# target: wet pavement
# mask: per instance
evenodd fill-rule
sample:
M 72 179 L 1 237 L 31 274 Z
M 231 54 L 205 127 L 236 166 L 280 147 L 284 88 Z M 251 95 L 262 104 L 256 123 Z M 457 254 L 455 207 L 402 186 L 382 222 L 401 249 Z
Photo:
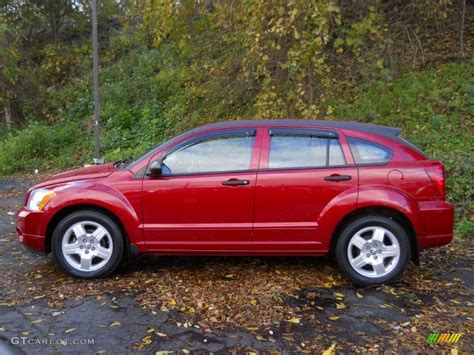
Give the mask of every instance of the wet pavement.
M 134 263 L 122 266 L 116 275 L 104 280 L 88 281 L 73 279 L 58 271 L 51 258 L 31 252 L 19 244 L 15 235 L 15 212 L 23 202 L 24 193 L 34 180 L 27 178 L 0 179 L 0 268 L 3 274 L 0 284 L 0 354 L 41 353 L 125 353 L 138 352 L 147 354 L 162 351 L 185 353 L 241 353 L 250 352 L 289 353 L 318 352 L 333 346 L 336 351 L 449 351 L 456 349 L 473 353 L 474 277 L 472 261 L 473 249 L 471 240 L 462 241 L 463 252 L 455 245 L 423 253 L 421 268 L 411 266 L 401 280 L 394 285 L 369 288 L 355 288 L 342 278 L 332 263 L 324 258 L 283 258 L 141 257 Z M 433 332 L 463 333 L 458 344 L 426 344 L 426 337 Z

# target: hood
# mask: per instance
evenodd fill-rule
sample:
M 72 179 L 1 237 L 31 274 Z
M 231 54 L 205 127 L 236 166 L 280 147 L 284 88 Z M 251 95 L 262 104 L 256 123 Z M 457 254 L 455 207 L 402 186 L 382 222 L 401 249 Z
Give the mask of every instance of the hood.
M 35 188 L 44 187 L 50 185 L 80 180 L 105 177 L 109 175 L 114 171 L 115 171 L 113 162 L 108 164 L 95 165 L 68 171 L 54 175 L 43 180 L 39 183 L 34 186 Z

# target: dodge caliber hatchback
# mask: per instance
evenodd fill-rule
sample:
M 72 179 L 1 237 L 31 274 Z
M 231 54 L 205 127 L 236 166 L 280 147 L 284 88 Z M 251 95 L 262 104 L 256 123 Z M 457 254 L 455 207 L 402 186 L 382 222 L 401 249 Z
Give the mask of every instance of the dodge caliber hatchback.
M 444 165 L 430 159 L 413 145 L 398 136 L 400 129 L 352 122 L 289 120 L 257 120 L 217 123 L 190 130 L 162 144 L 134 161 L 94 166 L 58 174 L 34 186 L 28 191 L 24 206 L 17 214 L 17 231 L 21 242 L 34 249 L 47 253 L 52 252 L 60 267 L 73 276 L 85 278 L 101 277 L 112 273 L 122 261 L 139 253 L 205 255 L 319 255 L 333 254 L 344 274 L 356 284 L 368 285 L 392 282 L 402 273 L 410 260 L 417 261 L 419 250 L 449 243 L 452 239 L 453 208 L 445 199 Z

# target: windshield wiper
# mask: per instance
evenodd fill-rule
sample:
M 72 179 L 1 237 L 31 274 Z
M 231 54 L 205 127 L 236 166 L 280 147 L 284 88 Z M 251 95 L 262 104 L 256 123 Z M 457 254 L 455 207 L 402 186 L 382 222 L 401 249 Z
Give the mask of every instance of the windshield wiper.
M 129 158 L 121 160 L 116 161 L 114 164 L 114 168 L 118 170 L 123 169 L 128 166 L 128 165 L 134 161 L 133 157 L 129 157 Z

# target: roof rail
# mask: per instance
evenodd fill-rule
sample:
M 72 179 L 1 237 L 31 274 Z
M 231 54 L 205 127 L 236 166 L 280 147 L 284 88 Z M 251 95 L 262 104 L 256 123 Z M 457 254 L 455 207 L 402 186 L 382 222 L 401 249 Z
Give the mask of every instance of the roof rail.
M 402 129 L 400 128 L 378 125 L 367 123 L 363 123 L 352 121 L 332 121 L 318 120 L 296 119 L 264 119 L 258 120 L 244 120 L 226 121 L 214 123 L 199 127 L 194 130 L 198 131 L 213 128 L 221 128 L 230 127 L 238 125 L 256 126 L 291 125 L 313 126 L 333 128 L 349 129 L 371 133 L 386 136 L 398 136 Z

